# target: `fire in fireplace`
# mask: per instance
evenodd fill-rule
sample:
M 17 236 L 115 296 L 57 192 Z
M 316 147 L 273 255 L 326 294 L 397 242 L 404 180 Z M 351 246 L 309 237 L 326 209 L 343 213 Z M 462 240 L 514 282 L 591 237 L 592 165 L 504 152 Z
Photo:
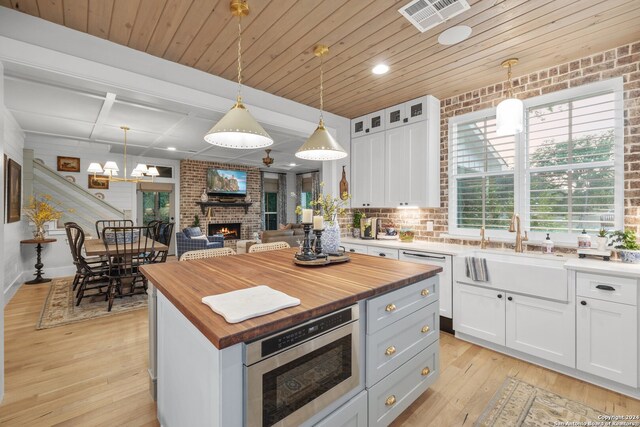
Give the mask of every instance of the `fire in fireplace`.
M 240 239 L 241 235 L 241 223 L 217 223 L 213 224 L 208 224 L 208 235 L 218 234 L 222 234 L 226 240 L 235 240 Z

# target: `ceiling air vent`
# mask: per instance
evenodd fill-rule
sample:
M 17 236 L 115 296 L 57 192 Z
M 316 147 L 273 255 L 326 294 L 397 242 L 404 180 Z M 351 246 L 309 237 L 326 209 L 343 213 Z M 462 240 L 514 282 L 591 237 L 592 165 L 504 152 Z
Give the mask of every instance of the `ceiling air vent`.
M 404 16 L 417 28 L 422 32 L 424 32 L 471 8 L 466 0 L 413 0 L 398 11 Z

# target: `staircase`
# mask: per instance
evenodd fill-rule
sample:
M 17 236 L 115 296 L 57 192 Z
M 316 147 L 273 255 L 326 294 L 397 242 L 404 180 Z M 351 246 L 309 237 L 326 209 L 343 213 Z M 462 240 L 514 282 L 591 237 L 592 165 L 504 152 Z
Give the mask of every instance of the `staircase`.
M 32 187 L 33 194 L 49 194 L 56 200 L 60 201 L 65 209 L 60 222 L 64 223 L 70 221 L 75 222 L 83 228 L 87 235 L 94 235 L 95 221 L 99 219 L 125 219 L 125 213 L 112 205 L 96 197 L 90 192 L 76 184 L 69 181 L 52 169 L 34 160 L 31 160 L 33 174 Z M 30 195 L 25 191 L 26 201 Z

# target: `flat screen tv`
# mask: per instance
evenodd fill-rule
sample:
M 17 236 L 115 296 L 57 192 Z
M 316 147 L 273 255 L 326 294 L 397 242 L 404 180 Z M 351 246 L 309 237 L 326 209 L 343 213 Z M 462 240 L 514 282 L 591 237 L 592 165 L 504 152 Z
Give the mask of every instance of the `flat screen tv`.
M 247 171 L 227 170 L 214 168 L 210 168 L 207 173 L 207 194 L 215 196 L 245 196 L 247 192 L 246 188 L 247 182 Z

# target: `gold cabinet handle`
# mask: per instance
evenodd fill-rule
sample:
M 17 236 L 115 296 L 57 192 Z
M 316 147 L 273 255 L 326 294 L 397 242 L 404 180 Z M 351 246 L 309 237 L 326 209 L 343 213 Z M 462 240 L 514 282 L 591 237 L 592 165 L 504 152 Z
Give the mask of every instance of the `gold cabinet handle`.
M 427 325 L 426 325 L 422 327 L 421 332 L 423 333 L 427 333 L 430 329 L 431 328 Z
M 385 401 L 385 405 L 387 406 L 391 406 L 395 404 L 396 403 L 396 399 L 395 395 L 390 395 Z
M 423 289 L 421 292 L 421 296 L 428 296 L 430 292 L 429 291 L 428 289 Z
M 396 308 L 395 304 L 391 303 L 392 304 L 388 304 L 385 308 L 385 311 L 388 312 L 392 312 L 396 310 Z
M 426 376 L 429 375 L 430 371 L 431 370 L 427 367 L 426 367 L 422 369 L 421 374 L 422 376 Z
M 396 348 L 393 346 L 391 346 L 387 348 L 385 352 L 385 355 L 389 356 L 393 355 L 396 351 Z

